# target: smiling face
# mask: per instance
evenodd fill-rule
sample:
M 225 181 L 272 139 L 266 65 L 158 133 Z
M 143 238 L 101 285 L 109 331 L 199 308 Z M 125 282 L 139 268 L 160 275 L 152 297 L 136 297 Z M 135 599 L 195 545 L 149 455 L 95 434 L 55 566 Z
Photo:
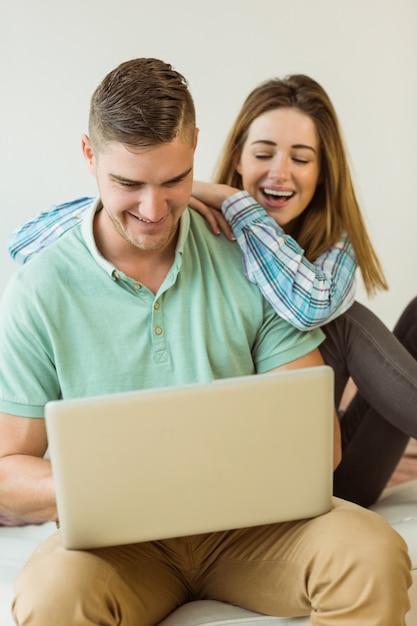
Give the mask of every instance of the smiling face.
M 306 209 L 313 197 L 319 180 L 320 171 L 319 154 L 319 141 L 314 123 L 310 117 L 296 108 L 277 108 L 262 114 L 251 123 L 236 169 L 242 177 L 242 186 L 258 203 L 262 205 L 273 219 L 288 232 L 291 228 L 291 223 Z
M 108 144 L 102 152 L 95 154 L 87 136 L 83 138 L 83 149 L 91 171 L 96 178 L 104 210 L 99 213 L 96 221 L 98 238 L 102 248 L 109 252 L 104 256 L 120 255 L 125 252 L 137 254 L 163 252 L 174 247 L 180 218 L 188 202 L 191 192 L 193 172 L 193 162 L 196 140 L 192 143 L 188 134 L 176 137 L 172 142 L 144 148 L 131 147 L 115 142 Z

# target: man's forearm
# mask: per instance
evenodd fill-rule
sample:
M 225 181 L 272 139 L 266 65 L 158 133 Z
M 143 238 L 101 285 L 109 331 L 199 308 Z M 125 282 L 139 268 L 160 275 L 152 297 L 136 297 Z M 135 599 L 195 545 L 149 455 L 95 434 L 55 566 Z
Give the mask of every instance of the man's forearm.
M 17 454 L 6 456 L 0 459 L 0 510 L 21 517 L 41 521 L 57 521 L 57 513 L 54 487 L 50 460 Z

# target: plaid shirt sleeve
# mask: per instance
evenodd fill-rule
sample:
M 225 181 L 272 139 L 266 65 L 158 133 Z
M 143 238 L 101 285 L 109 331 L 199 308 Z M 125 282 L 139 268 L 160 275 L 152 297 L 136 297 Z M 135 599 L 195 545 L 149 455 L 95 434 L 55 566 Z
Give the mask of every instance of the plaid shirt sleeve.
M 21 264 L 25 263 L 33 256 L 55 241 L 68 230 L 80 222 L 87 210 L 96 199 L 92 197 L 81 197 L 69 202 L 52 206 L 35 216 L 35 217 L 13 232 L 8 243 L 8 251 L 14 260 Z
M 246 277 L 257 285 L 278 314 L 297 328 L 304 331 L 321 326 L 340 315 L 352 305 L 355 295 L 355 273 L 357 266 L 353 249 L 346 235 L 312 263 L 305 258 L 303 250 L 294 239 L 284 233 L 282 229 L 247 192 L 241 191 L 223 201 L 222 212 L 229 223 L 242 250 Z

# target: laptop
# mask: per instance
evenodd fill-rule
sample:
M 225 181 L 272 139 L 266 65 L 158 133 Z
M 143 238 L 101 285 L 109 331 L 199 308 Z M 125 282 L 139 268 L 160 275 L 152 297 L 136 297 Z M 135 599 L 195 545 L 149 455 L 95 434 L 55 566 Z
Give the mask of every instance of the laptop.
M 328 365 L 292 371 L 240 377 L 174 387 L 153 389 L 86 398 L 54 401 L 46 404 L 46 424 L 63 546 L 68 549 L 84 549 L 162 539 L 312 517 L 325 513 L 331 509 L 333 461 L 333 372 Z

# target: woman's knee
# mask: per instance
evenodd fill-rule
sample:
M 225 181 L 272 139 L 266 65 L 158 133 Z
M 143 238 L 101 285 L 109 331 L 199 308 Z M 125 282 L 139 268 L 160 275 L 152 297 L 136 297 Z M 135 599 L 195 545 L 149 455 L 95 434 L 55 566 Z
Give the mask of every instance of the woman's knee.
M 400 317 L 393 331 L 395 335 L 399 340 L 412 355 L 417 360 L 417 297 L 415 297 L 406 307 Z

